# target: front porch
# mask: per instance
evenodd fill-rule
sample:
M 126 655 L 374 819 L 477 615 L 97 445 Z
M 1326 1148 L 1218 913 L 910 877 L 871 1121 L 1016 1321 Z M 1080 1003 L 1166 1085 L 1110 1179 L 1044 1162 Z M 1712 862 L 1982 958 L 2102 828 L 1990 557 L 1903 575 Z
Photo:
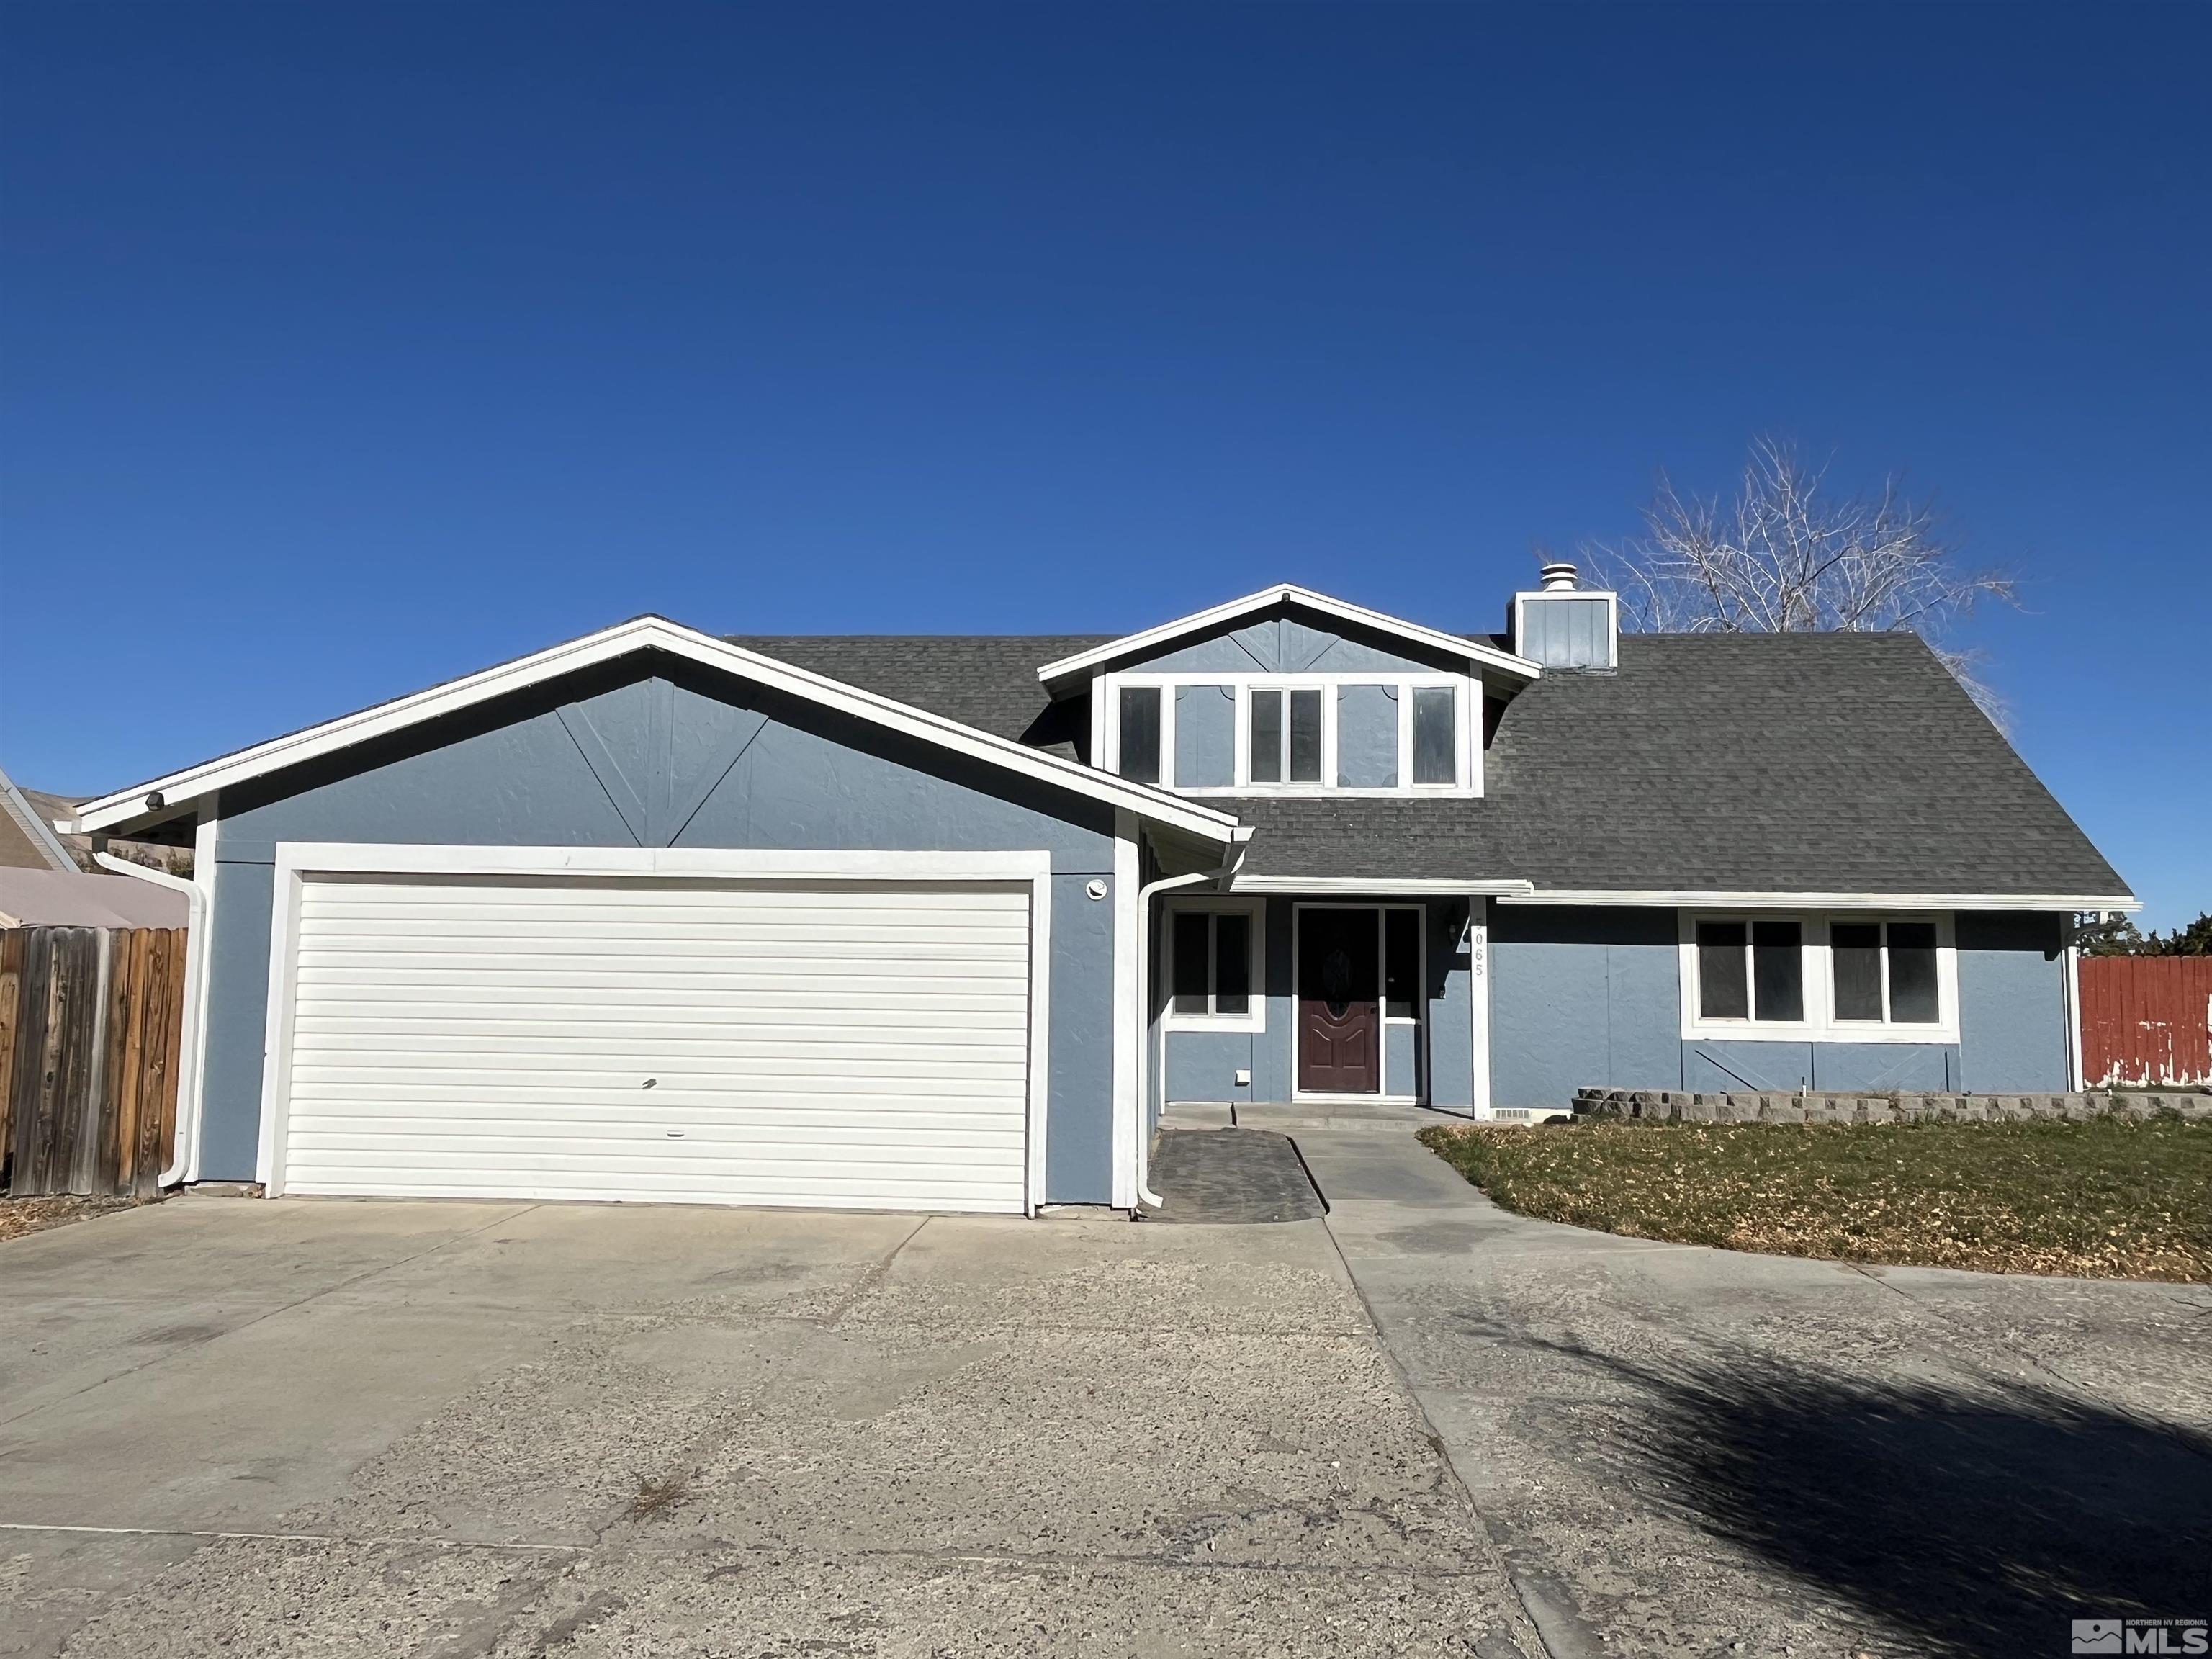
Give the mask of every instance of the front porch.
M 1469 1116 L 1487 1103 L 1486 1043 L 1478 1043 L 1486 1011 L 1474 996 L 1474 903 L 1467 896 L 1343 896 L 1318 893 L 1174 896 L 1162 903 L 1153 940 L 1158 992 L 1152 1014 L 1158 1052 L 1154 1112 L 1257 1125 L 1263 1116 L 1340 1127 L 1382 1113 L 1395 1121 L 1433 1121 L 1426 1108 Z

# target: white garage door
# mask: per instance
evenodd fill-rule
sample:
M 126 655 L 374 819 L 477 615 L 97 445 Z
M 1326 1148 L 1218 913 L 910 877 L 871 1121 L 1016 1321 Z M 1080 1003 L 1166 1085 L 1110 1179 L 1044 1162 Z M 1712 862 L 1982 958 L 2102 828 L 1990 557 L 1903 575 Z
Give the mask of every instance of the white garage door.
M 291 1193 L 487 1196 L 1018 1212 L 1025 1206 L 1030 890 L 1023 884 L 732 884 L 598 878 L 408 877 L 308 877 L 300 890 L 282 1181 Z

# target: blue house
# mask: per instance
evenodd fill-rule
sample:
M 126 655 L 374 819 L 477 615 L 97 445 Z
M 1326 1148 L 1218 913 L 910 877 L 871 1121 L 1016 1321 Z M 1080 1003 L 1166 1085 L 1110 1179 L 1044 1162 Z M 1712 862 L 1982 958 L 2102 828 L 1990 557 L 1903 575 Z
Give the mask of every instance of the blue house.
M 1138 1204 L 1152 1128 L 1170 1103 L 1379 1102 L 1510 1120 L 1563 1109 L 1577 1087 L 2055 1091 L 2078 1082 L 2070 915 L 2135 904 L 2108 865 L 1919 640 L 1909 635 L 1620 635 L 1615 602 L 1554 565 L 1494 633 L 1446 631 L 1284 585 L 1127 636 L 714 637 L 649 616 L 85 804 L 72 828 L 198 847 L 177 1178 L 264 1182 L 271 1193 L 465 1195 L 1017 1212 L 1049 1203 Z

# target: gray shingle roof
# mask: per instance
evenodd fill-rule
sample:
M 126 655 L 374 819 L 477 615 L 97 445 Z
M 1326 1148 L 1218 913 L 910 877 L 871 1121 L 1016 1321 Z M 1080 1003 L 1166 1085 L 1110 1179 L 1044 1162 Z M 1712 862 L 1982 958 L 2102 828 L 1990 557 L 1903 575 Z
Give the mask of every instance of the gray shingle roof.
M 1269 876 L 1529 879 L 1541 888 L 2122 895 L 2126 886 L 2028 768 L 1915 635 L 1803 634 L 1624 635 L 1618 674 L 1550 673 L 1504 706 L 1486 754 L 1486 795 L 1479 800 L 1259 799 L 1222 802 L 1256 828 L 1244 869 Z M 1103 641 L 1107 636 L 738 636 L 733 642 L 994 732 L 1072 752 L 1085 706 L 1049 706 L 1035 675 L 1037 665 Z

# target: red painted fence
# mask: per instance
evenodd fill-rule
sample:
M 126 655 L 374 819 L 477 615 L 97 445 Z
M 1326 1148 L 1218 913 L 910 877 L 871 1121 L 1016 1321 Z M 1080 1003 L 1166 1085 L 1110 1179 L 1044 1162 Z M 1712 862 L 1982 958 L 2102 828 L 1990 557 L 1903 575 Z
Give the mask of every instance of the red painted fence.
M 2079 977 L 2085 1082 L 2090 1086 L 2114 1084 L 2212 1084 L 2212 957 L 2154 957 L 2104 956 L 2081 957 Z

